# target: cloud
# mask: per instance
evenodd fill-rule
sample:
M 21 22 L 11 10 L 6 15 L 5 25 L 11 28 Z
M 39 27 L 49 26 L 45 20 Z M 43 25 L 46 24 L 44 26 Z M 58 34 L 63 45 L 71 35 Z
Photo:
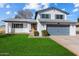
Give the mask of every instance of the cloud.
M 10 5 L 6 3 L 0 3 L 0 8 L 10 8 Z
M 29 3 L 28 5 L 27 3 L 23 9 L 38 9 L 39 7 L 40 6 L 36 3 Z
M 17 13 L 15 10 L 14 14 L 16 15 Z
M 79 7 L 79 3 L 74 3 L 74 7 Z
M 49 4 L 47 3 L 43 3 L 40 5 L 43 5 L 43 9 L 50 7 L 49 6 Z
M 47 3 L 28 3 L 30 4 L 26 4 L 23 9 L 23 10 L 28 9 L 33 9 L 37 10 L 44 9 L 49 7 Z
M 64 11 L 65 11 L 65 8 L 61 9 Z
M 7 4 L 5 3 L 0 3 L 0 8 L 5 8 L 3 7 Z
M 6 14 L 8 15 L 12 12 L 9 11 L 7 11 Z
M 76 12 L 79 11 L 79 3 L 73 3 L 74 7 L 74 10 L 73 8 L 72 12 Z
M 76 7 L 74 10 L 73 8 L 73 12 L 75 12 L 79 11 L 78 7 L 77 9 Z
M 8 4 L 7 3 L 6 8 L 10 8 L 10 5 Z

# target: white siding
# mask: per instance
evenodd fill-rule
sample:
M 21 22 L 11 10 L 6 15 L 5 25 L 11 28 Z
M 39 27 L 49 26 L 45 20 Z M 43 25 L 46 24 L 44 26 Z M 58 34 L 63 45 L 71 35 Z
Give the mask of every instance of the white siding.
M 39 36 L 43 36 L 42 35 L 41 31 L 44 30 L 46 30 L 46 24 L 41 24 L 37 19 L 37 31 L 39 31 Z
M 31 24 L 29 23 L 23 23 L 23 28 L 12 28 L 12 23 L 10 22 L 11 23 L 7 22 L 4 24 L 6 25 L 5 29 L 5 33 L 29 33 L 29 32 L 31 29 Z M 18 24 L 20 22 L 15 22 L 13 23 Z
M 6 22 L 5 25 L 5 31 L 6 35 L 7 33 L 11 33 L 11 23 L 10 22 Z
M 51 16 L 50 20 L 51 19 L 52 20 L 56 20 L 55 17 L 56 14 L 60 14 L 64 15 L 64 20 L 68 19 L 67 18 L 67 15 L 66 14 L 61 12 L 57 10 L 52 10 L 54 9 L 46 11 L 40 13 L 37 15 L 37 19 L 41 19 L 40 14 L 50 14 Z
M 8 23 L 6 21 L 5 26 L 5 32 L 7 35 L 8 31 Z
M 74 24 L 70 24 L 70 36 L 75 36 L 76 34 L 76 25 Z

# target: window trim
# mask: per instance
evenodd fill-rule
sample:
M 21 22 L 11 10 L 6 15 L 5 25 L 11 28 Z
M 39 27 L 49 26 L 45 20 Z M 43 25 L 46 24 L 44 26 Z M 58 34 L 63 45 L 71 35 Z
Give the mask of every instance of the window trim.
M 51 18 L 51 14 L 40 14 L 41 18 L 44 19 L 50 19 Z M 44 15 L 44 17 L 41 16 Z M 47 15 L 49 16 L 46 16 Z
M 64 19 L 64 15 L 62 14 L 56 14 L 55 17 L 55 19 L 60 19 Z M 57 17 L 58 15 L 58 18 Z M 61 16 L 62 16 L 62 17 L 61 18 Z
M 12 23 L 12 28 L 23 28 L 23 24 L 18 24 Z

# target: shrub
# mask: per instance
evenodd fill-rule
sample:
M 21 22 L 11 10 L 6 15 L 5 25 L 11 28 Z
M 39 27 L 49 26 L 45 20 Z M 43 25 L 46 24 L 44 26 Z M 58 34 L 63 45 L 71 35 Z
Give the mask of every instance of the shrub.
M 39 36 L 39 32 L 38 31 L 34 31 L 34 36 Z
M 47 30 L 42 30 L 42 36 L 49 36 L 49 34 Z
M 4 34 L 5 32 L 5 30 L 4 29 L 0 29 L 0 34 Z

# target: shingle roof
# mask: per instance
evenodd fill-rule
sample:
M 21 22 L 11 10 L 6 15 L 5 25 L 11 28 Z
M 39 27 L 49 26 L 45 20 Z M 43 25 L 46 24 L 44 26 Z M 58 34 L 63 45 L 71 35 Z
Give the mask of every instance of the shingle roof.
M 36 18 L 38 13 L 44 12 L 45 11 L 55 9 L 60 11 L 68 15 L 69 13 L 60 9 L 53 7 L 45 9 L 44 9 L 37 11 L 36 10 L 35 16 L 35 20 Z
M 40 22 L 45 23 L 54 23 L 54 22 L 58 23 L 62 22 L 62 23 L 66 22 L 64 23 L 75 23 L 77 22 L 73 22 L 68 20 L 59 20 L 47 19 L 41 19 L 43 20 L 39 19 Z M 30 19 L 9 19 L 5 20 L 2 21 L 6 22 L 24 22 L 33 23 L 37 23 L 36 20 Z
M 32 23 L 36 23 L 36 20 L 30 19 L 8 19 L 6 20 L 2 20 L 5 22 L 16 22 L 14 21 L 19 22 L 27 22 Z

